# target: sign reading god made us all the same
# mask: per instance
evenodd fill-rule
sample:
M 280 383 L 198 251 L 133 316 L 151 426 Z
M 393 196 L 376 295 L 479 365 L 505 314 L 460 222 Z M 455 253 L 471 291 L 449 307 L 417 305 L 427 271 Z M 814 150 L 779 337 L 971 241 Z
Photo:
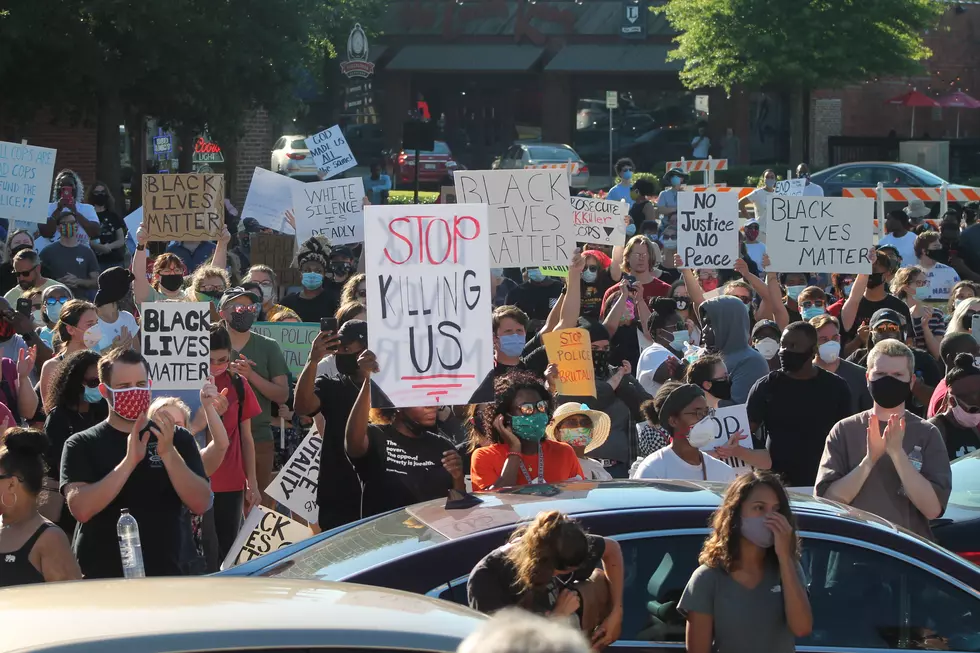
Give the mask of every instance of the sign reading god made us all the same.
M 576 233 L 571 207 L 567 173 L 562 170 L 493 170 L 489 171 L 454 171 L 457 201 L 462 204 L 489 204 L 490 254 L 493 267 L 506 267 L 566 265 L 575 249 Z
M 318 170 L 323 173 L 329 178 L 357 166 L 355 158 L 343 133 L 337 124 L 304 140 L 313 158 Z
M 767 222 L 766 245 L 770 261 L 767 271 L 786 272 L 845 273 L 852 274 L 871 273 L 871 265 L 868 256 L 873 247 L 873 230 L 874 198 L 846 198 L 807 196 L 793 197 L 770 194 L 768 198 L 769 206 Z
M 210 326 L 211 304 L 204 302 L 148 302 L 141 305 L 142 326 L 142 352 L 150 368 L 149 375 L 154 390 L 170 390 L 201 389 L 210 375 Z
M 0 217 L 13 221 L 23 221 L 35 223 L 45 223 L 48 219 L 48 193 L 51 188 L 57 151 L 53 149 L 8 142 L 0 142 Z
M 493 345 L 492 341 L 488 207 L 484 204 L 454 204 L 450 205 L 394 205 L 365 207 L 365 244 L 369 347 L 378 357 L 380 371 L 371 377 L 385 397 L 373 397 L 375 406 L 386 399 L 396 407 L 469 404 L 493 401 Z
M 203 241 L 216 240 L 224 227 L 224 187 L 223 174 L 156 174 L 142 175 L 142 185 L 144 217 L 143 222 L 148 230 L 150 241 Z
M 680 192 L 678 196 L 677 214 L 678 252 L 682 260 L 681 268 L 704 268 L 731 269 L 738 256 L 738 199 L 735 194 L 710 192 Z

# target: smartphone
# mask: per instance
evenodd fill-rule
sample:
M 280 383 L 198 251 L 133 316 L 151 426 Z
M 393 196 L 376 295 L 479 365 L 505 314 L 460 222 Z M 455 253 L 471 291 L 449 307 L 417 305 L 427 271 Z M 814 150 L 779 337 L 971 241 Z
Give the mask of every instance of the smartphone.
M 16 311 L 24 316 L 31 317 L 33 308 L 32 301 L 28 298 L 19 298 L 16 303 Z
M 975 313 L 972 318 L 971 329 L 972 334 L 975 340 L 980 341 L 980 313 Z
M 63 201 L 68 205 L 74 205 L 74 199 L 71 187 L 66 185 L 61 188 L 60 196 Z
M 338 329 L 338 320 L 334 317 L 326 317 L 320 319 L 320 328 L 321 332 L 331 332 L 335 333 Z

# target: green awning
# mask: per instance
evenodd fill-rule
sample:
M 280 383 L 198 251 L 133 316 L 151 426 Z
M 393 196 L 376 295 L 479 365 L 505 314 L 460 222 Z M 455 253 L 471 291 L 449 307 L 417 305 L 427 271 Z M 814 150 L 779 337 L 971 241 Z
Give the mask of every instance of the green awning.
M 539 47 L 520 45 L 459 45 L 413 45 L 402 48 L 384 68 L 388 70 L 423 71 L 437 72 L 442 71 L 520 72 L 528 70 L 540 59 L 544 50 Z
M 666 56 L 673 46 L 666 44 L 623 44 L 621 45 L 569 45 L 560 50 L 546 66 L 545 70 L 549 72 L 676 72 L 682 69 L 682 61 L 667 61 Z

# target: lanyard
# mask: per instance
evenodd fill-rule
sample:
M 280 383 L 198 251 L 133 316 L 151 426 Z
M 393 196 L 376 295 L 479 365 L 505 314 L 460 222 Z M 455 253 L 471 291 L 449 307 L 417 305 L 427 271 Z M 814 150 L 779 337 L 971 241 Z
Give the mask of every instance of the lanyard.
M 538 449 L 538 466 L 536 479 L 532 479 L 521 456 L 519 459 L 519 467 L 528 484 L 544 484 L 544 464 L 542 448 L 539 442 Z

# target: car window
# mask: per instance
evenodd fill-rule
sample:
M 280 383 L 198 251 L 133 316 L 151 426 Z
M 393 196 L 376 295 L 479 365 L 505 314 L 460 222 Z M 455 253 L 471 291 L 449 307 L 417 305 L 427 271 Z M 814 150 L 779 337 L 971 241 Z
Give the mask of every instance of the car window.
M 971 508 L 980 508 L 980 453 L 957 458 L 951 466 L 952 474 L 952 490 L 948 503 Z
M 510 160 L 514 160 L 519 159 L 521 155 L 521 151 L 519 147 L 515 146 L 510 146 L 512 147 L 508 148 L 503 158 Z
M 910 178 L 918 178 L 918 180 L 915 184 L 915 186 L 930 186 L 937 187 L 942 185 L 945 181 L 936 175 L 924 169 L 917 167 L 913 167 L 911 171 L 902 170 L 909 173 Z
M 307 146 L 304 138 L 299 140 L 293 140 L 290 145 L 291 150 L 306 150 Z
M 536 145 L 526 147 L 531 159 L 554 159 L 565 160 L 578 158 L 571 148 L 559 146 L 544 146 Z
M 438 141 L 434 141 L 434 150 L 424 151 L 419 152 L 422 155 L 448 155 L 451 153 L 448 145 L 444 142 Z
M 285 143 L 285 138 L 280 137 L 282 138 L 278 139 L 273 147 L 274 150 L 277 150 L 282 149 Z
M 804 541 L 802 563 L 806 575 L 813 616 L 813 632 L 808 636 L 797 641 L 799 646 L 837 647 L 849 650 L 857 648 L 980 651 L 980 636 L 976 625 L 980 622 L 980 600 L 945 580 L 910 562 L 868 548 L 830 540 L 808 538 Z
M 829 181 L 842 184 L 849 186 L 873 186 L 875 182 L 873 182 L 872 167 L 852 166 L 841 171 L 832 176 Z

